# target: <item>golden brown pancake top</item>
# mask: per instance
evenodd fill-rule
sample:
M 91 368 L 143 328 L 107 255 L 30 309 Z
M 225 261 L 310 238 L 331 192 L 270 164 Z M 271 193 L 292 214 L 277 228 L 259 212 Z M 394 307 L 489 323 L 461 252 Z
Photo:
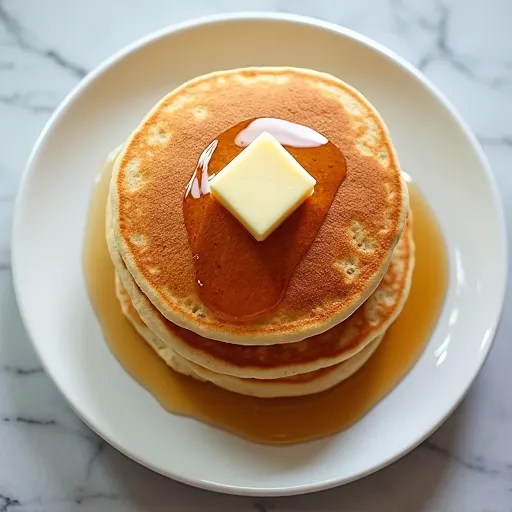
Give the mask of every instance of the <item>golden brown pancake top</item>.
M 370 295 L 384 273 L 403 227 L 407 212 L 407 192 L 401 179 L 398 163 L 384 125 L 376 112 L 357 92 L 333 77 L 304 70 L 277 68 L 258 68 L 219 73 L 199 78 L 170 93 L 146 118 L 129 140 L 115 167 L 111 197 L 117 246 L 130 272 L 142 290 L 159 310 L 171 321 L 206 337 L 244 344 L 265 344 L 291 342 L 325 331 L 345 318 Z M 238 122 L 255 117 L 275 117 L 306 125 L 320 132 L 341 149 L 347 161 L 347 175 L 338 192 L 317 237 L 296 269 L 281 303 L 266 317 L 250 324 L 237 324 L 221 320 L 204 308 L 196 295 L 194 269 L 182 212 L 183 194 L 203 150 L 220 133 Z

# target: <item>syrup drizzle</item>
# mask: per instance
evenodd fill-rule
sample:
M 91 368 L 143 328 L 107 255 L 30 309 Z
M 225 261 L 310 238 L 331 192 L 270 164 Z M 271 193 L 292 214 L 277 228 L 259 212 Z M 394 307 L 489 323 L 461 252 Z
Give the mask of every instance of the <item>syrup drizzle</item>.
M 256 319 L 268 313 L 277 306 L 284 294 L 293 272 L 315 238 L 346 174 L 346 163 L 342 152 L 323 135 L 308 127 L 280 119 L 270 118 L 258 118 L 242 122 L 221 133 L 202 153 L 186 190 L 183 206 L 184 217 L 196 273 L 197 292 L 203 304 L 220 317 L 230 321 L 246 322 Z M 309 198 L 264 241 L 258 243 L 233 216 L 210 195 L 209 181 L 246 147 L 264 131 L 274 136 L 283 146 L 316 180 L 315 193 Z

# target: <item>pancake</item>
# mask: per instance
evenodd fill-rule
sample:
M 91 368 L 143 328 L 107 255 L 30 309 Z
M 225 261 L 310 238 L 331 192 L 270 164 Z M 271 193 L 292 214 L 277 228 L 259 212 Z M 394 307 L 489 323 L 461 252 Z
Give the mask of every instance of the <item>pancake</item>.
M 129 138 L 114 167 L 110 193 L 113 216 L 113 231 L 117 248 L 131 275 L 143 293 L 166 319 L 203 337 L 243 345 L 270 345 L 295 342 L 325 332 L 351 315 L 373 292 L 385 273 L 406 221 L 408 209 L 407 189 L 401 177 L 398 161 L 383 121 L 370 103 L 354 89 L 332 76 L 308 70 L 291 68 L 253 68 L 219 72 L 194 79 L 175 90 L 161 100 Z M 297 266 L 280 303 L 265 316 L 250 323 L 230 322 L 219 318 L 202 304 L 197 293 L 194 267 L 183 216 L 184 192 L 202 152 L 218 134 L 241 121 L 256 117 L 274 117 L 309 126 L 324 135 L 342 151 L 347 165 L 347 172 L 314 242 Z
M 206 381 L 206 379 L 202 379 L 191 370 L 185 359 L 177 354 L 149 330 L 136 311 L 126 291 L 120 281 L 117 272 L 115 275 L 115 285 L 116 295 L 120 303 L 122 312 L 141 336 L 166 363 L 166 364 L 179 373 L 190 376 L 194 376 L 196 379 Z
M 180 327 L 165 319 L 142 292 L 133 279 L 116 249 L 110 222 L 110 208 L 107 203 L 107 246 L 121 282 L 130 297 L 134 308 L 147 326 L 169 348 L 186 359 L 215 372 L 244 378 L 275 379 L 306 373 L 334 365 L 350 358 L 362 350 L 374 339 L 384 332 L 402 311 L 409 293 L 414 265 L 414 248 L 412 218 L 411 211 L 400 241 L 396 247 L 387 272 L 376 290 L 362 306 L 346 320 L 328 331 L 299 342 L 269 346 L 249 346 L 230 344 L 208 339 Z
M 331 388 L 345 380 L 358 371 L 367 361 L 375 351 L 384 337 L 384 333 L 371 341 L 365 348 L 348 360 L 330 367 L 299 375 L 285 378 L 270 380 L 247 379 L 216 373 L 192 362 L 188 361 L 163 343 L 144 323 L 133 306 L 130 298 L 116 274 L 116 293 L 121 305 L 122 311 L 141 336 L 170 367 L 177 372 L 205 382 L 209 382 L 224 389 L 240 394 L 263 398 L 290 397 L 304 396 L 321 392 Z
M 221 388 L 240 394 L 263 398 L 292 397 L 304 396 L 319 393 L 327 390 L 339 384 L 350 377 L 362 367 L 374 353 L 384 337 L 384 334 L 373 340 L 361 351 L 349 359 L 330 367 L 299 375 L 285 378 L 264 380 L 238 377 L 216 373 L 192 362 L 185 371 L 192 371 L 194 378 L 210 382 Z M 181 361 L 182 365 L 189 362 Z

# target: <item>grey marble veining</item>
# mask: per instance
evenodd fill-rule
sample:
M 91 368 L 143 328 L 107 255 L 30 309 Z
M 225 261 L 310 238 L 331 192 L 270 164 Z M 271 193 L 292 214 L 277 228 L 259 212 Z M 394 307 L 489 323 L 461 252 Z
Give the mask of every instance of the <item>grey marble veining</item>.
M 512 3 L 508 0 L 385 0 L 341 1 L 273 0 L 247 1 L 225 0 L 189 0 L 184 3 L 165 0 L 122 0 L 75 2 L 64 0 L 0 0 L 0 512 L 136 511 L 287 512 L 326 511 L 411 512 L 512 512 L 512 373 L 510 369 L 512 358 L 510 300 L 506 304 L 505 313 L 492 354 L 464 402 L 436 434 L 406 457 L 385 470 L 353 484 L 313 495 L 276 499 L 259 499 L 224 496 L 194 489 L 160 477 L 130 461 L 94 435 L 68 407 L 44 372 L 26 336 L 15 305 L 10 272 L 9 243 L 13 201 L 28 153 L 48 117 L 69 90 L 100 61 L 130 41 L 164 25 L 195 16 L 221 12 L 260 9 L 307 14 L 345 25 L 380 41 L 421 69 L 452 101 L 476 133 L 492 165 L 509 218 L 512 213 L 512 181 L 509 176 L 512 156 Z

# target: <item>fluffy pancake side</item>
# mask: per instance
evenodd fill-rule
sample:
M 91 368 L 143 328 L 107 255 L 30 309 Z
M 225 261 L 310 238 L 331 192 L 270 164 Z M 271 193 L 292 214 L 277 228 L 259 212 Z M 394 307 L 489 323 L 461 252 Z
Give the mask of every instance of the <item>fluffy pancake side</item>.
M 358 371 L 373 354 L 384 337 L 384 333 L 371 341 L 364 349 L 349 359 L 333 366 L 291 377 L 269 380 L 261 380 L 250 378 L 241 378 L 228 375 L 219 374 L 185 359 L 163 343 L 144 323 L 133 306 L 129 296 L 122 286 L 116 274 L 116 293 L 121 305 L 122 311 L 140 335 L 173 370 L 201 381 L 209 382 L 221 388 L 240 394 L 262 398 L 291 397 L 303 396 L 318 393 L 331 388 L 345 380 Z

